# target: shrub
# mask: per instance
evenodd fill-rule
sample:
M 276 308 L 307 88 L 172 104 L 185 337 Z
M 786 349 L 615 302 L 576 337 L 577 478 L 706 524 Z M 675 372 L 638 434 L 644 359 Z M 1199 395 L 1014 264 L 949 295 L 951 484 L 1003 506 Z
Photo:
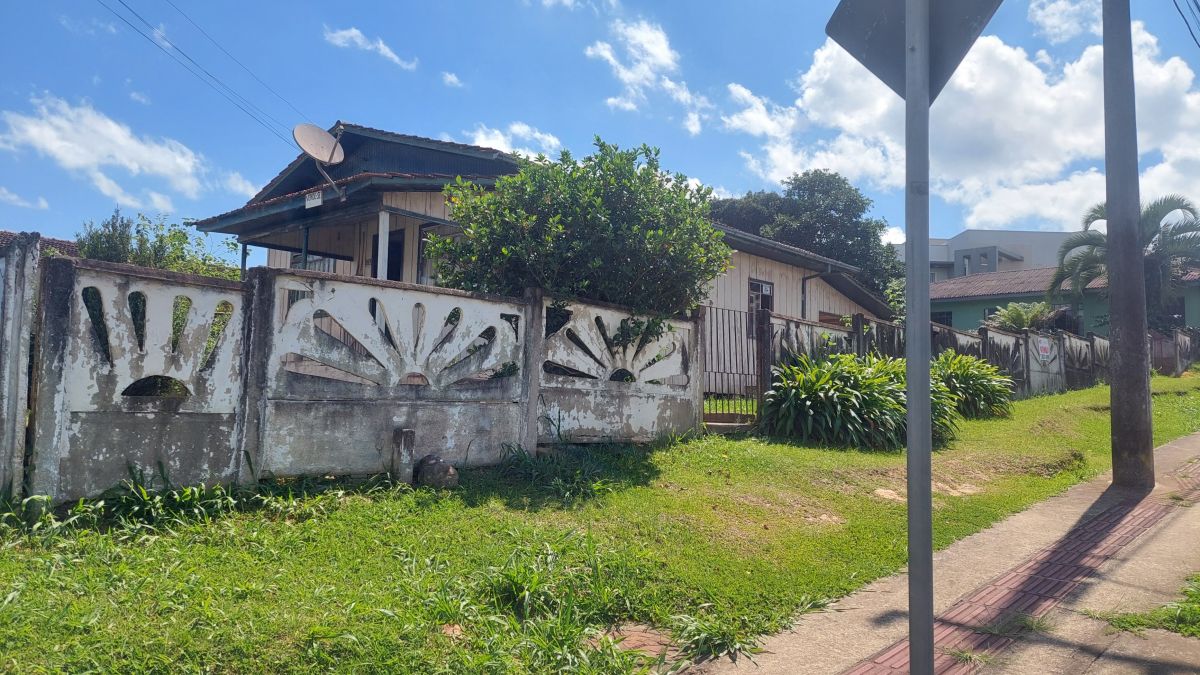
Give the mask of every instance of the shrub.
M 847 354 L 836 354 L 821 362 L 801 355 L 794 362 L 776 367 L 772 389 L 764 395 L 762 425 L 768 433 L 817 442 L 825 445 L 871 449 L 895 449 L 904 446 L 906 438 L 905 360 L 870 356 L 862 358 Z M 956 396 L 940 380 L 931 382 L 934 445 L 941 445 L 955 437 L 958 419 Z
M 1013 302 L 999 308 L 983 322 L 984 326 L 1000 330 L 1016 332 L 1027 330 L 1039 330 L 1048 328 L 1052 325 L 1055 313 L 1053 308 L 1046 302 L 1023 303 Z
M 658 151 L 646 146 L 626 151 L 596 139 L 596 153 L 578 160 L 565 151 L 557 161 L 545 158 L 521 159 L 519 173 L 497 179 L 494 191 L 462 180 L 445 188 L 452 219 L 463 227 L 461 238 L 431 238 L 426 254 L 435 262 L 439 283 L 453 288 L 518 296 L 528 287 L 539 287 L 559 299 L 578 299 L 617 303 L 656 319 L 696 307 L 707 295 L 710 281 L 727 269 L 731 252 L 709 220 L 711 189 L 689 185 L 686 176 L 669 174 L 660 167 Z
M 976 357 L 958 354 L 952 351 L 945 351 L 934 360 L 932 370 L 934 379 L 942 382 L 957 398 L 957 410 L 964 418 L 977 419 L 1010 416 L 1012 409 L 1011 401 L 1013 382 L 993 365 Z

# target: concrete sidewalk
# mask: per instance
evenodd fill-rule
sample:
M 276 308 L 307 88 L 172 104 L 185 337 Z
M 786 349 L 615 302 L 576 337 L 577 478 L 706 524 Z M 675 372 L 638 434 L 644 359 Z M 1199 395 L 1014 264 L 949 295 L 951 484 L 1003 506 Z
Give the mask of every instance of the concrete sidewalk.
M 1158 448 L 1156 452 L 1159 483 L 1153 494 L 1141 500 L 1109 488 L 1109 475 L 1082 484 L 956 543 L 935 555 L 935 609 L 945 628 L 966 637 L 971 649 L 991 656 L 983 671 L 1022 673 L 1200 673 L 1200 641 L 1152 630 L 1143 637 L 1109 632 L 1105 624 L 1078 613 L 1083 610 L 1142 611 L 1176 599 L 1189 574 L 1200 571 L 1200 507 L 1186 508 L 1179 495 L 1200 496 L 1200 433 Z M 907 632 L 907 578 L 901 573 L 877 581 L 821 612 L 803 616 L 792 630 L 770 637 L 754 660 L 720 661 L 699 666 L 698 672 L 764 675 L 777 673 L 906 672 L 907 662 L 903 642 Z M 1015 642 L 973 632 L 970 626 L 983 624 L 977 616 L 988 609 L 1009 610 L 1014 607 L 1033 607 L 1032 613 L 1045 616 L 1051 627 L 1046 633 L 1025 635 Z M 968 672 L 977 667 L 943 657 L 939 672 Z M 1029 571 L 1069 555 L 1068 566 L 1052 565 L 1076 575 Z M 1011 584 L 1014 575 L 1027 581 L 1048 582 L 1036 588 Z M 1008 594 L 999 607 L 986 607 L 997 594 Z M 954 622 L 972 614 L 976 620 Z M 945 636 L 939 633 L 939 645 L 947 644 Z

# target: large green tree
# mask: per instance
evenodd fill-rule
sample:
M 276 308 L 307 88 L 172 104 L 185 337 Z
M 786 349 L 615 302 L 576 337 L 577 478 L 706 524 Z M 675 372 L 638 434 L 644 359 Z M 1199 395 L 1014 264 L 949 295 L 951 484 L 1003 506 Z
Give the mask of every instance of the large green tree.
M 452 219 L 462 227 L 461 237 L 433 238 L 426 250 L 436 265 L 439 284 L 462 289 L 519 296 L 526 288 L 537 287 L 558 298 L 593 300 L 621 304 L 640 313 L 661 318 L 696 306 L 705 299 L 710 281 L 727 269 L 730 253 L 719 231 L 711 225 L 709 211 L 710 189 L 690 186 L 685 176 L 665 172 L 660 165 L 658 150 L 646 146 L 625 150 L 596 138 L 594 154 L 577 160 L 565 151 L 558 159 L 523 159 L 518 174 L 498 178 L 493 190 L 460 180 L 446 189 Z
M 230 255 L 236 251 L 237 245 L 234 240 L 227 238 L 220 241 L 215 249 L 210 247 L 208 238 L 190 226 L 161 220 L 153 221 L 141 214 L 134 218 L 124 217 L 118 208 L 110 217 L 98 223 L 88 221 L 77 235 L 76 240 L 81 257 L 112 262 L 132 264 L 144 267 L 236 280 L 240 274 L 240 267 L 232 264 L 221 254 Z
M 713 217 L 717 222 L 810 251 L 861 268 L 858 280 L 882 296 L 891 280 L 903 275 L 903 266 L 892 247 L 882 242 L 881 237 L 888 226 L 885 220 L 866 216 L 873 202 L 839 173 L 825 170 L 809 170 L 784 180 L 782 194 L 772 191 L 750 192 L 742 197 L 718 200 L 713 205 Z
M 1184 272 L 1200 265 L 1200 212 L 1190 200 L 1178 195 L 1170 195 L 1143 205 L 1139 221 L 1139 234 L 1142 247 L 1148 322 L 1153 328 L 1168 328 L 1178 326 L 1182 318 L 1172 307 L 1180 295 L 1179 280 Z M 1077 301 L 1090 282 L 1106 275 L 1108 246 L 1106 232 L 1096 228 L 1097 224 L 1107 221 L 1106 205 L 1100 202 L 1087 211 L 1082 222 L 1082 230 L 1073 234 L 1062 243 L 1058 255 L 1058 268 L 1047 292 L 1053 297 L 1065 295 Z

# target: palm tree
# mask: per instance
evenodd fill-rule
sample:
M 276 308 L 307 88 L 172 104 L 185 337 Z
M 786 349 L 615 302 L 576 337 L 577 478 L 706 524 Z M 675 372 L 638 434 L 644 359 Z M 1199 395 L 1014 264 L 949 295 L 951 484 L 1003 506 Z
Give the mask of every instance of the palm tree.
M 1148 318 L 1152 326 L 1171 322 L 1166 310 L 1172 300 L 1178 297 L 1178 279 L 1187 268 L 1200 267 L 1200 212 L 1190 200 L 1178 195 L 1169 195 L 1143 205 L 1139 222 L 1140 239 L 1142 243 Z M 1106 233 L 1095 228 L 1096 223 L 1107 220 L 1106 204 L 1100 202 L 1087 211 L 1082 222 L 1082 230 L 1068 237 L 1059 248 L 1058 267 L 1047 292 L 1052 298 L 1066 291 L 1077 302 L 1089 283 L 1106 275 L 1108 245 Z

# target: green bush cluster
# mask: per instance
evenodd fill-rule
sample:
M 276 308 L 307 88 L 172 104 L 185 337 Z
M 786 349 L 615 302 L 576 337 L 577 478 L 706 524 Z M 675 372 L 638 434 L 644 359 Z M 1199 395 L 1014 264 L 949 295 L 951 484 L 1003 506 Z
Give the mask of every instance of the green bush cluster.
M 932 362 L 932 373 L 934 378 L 941 381 L 957 398 L 957 411 L 968 420 L 1011 416 L 1013 383 L 1010 378 L 1002 374 L 996 366 L 976 357 L 958 354 L 952 351 L 945 351 Z
M 888 450 L 902 448 L 907 440 L 905 359 L 836 354 L 819 361 L 803 355 L 775 369 L 773 386 L 764 396 L 761 424 L 767 433 L 830 446 Z M 972 357 L 953 355 L 937 359 L 932 366 L 931 387 L 932 434 L 935 446 L 944 445 L 955 437 L 959 421 L 965 416 L 973 418 L 1008 414 L 1010 409 L 1011 381 L 986 363 Z

